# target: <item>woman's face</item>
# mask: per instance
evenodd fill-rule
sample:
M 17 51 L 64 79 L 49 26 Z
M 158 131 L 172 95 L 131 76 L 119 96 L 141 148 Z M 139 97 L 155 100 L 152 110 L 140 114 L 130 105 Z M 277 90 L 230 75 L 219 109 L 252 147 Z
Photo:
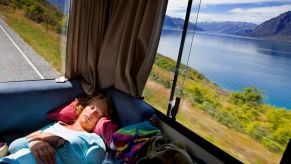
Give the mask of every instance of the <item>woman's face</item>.
M 91 102 L 88 106 L 85 107 L 81 113 L 78 118 L 78 120 L 80 123 L 83 129 L 84 129 L 87 131 L 91 131 L 96 124 L 103 115 L 103 111 L 105 111 L 106 107 L 105 103 L 103 101 L 99 100 Z

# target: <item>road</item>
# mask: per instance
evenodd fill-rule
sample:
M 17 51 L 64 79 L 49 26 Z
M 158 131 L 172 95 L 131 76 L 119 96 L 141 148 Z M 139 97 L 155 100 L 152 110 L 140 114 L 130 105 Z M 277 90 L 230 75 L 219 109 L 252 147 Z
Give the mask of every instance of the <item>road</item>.
M 59 76 L 56 70 L 30 47 L 21 37 L 8 26 L 4 20 L 0 16 L 0 82 L 2 82 L 32 80 L 49 79 L 53 79 Z

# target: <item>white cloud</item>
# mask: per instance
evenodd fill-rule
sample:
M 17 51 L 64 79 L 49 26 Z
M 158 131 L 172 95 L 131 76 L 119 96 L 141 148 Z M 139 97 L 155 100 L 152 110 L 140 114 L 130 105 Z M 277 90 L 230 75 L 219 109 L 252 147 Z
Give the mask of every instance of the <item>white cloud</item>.
M 291 5 L 283 5 L 281 6 L 264 7 L 252 8 L 245 8 L 247 9 L 240 8 L 236 8 L 229 11 L 229 13 L 218 14 L 200 13 L 199 16 L 199 21 L 237 21 L 246 22 L 261 23 L 279 15 L 284 12 L 289 11 L 291 11 Z M 191 19 L 194 20 L 194 18 Z
M 188 0 L 169 0 L 168 3 L 168 8 L 182 8 L 180 7 L 186 8 L 188 3 Z
M 274 2 L 290 2 L 290 0 L 201 0 L 202 4 L 205 5 L 214 4 L 212 5 L 225 4 L 235 4 L 250 3 L 259 3 Z
M 188 4 L 188 0 L 169 0 L 168 3 L 168 5 L 166 14 L 173 17 L 180 18 L 184 19 L 185 18 L 186 10 Z M 197 0 L 196 1 L 194 0 L 192 3 L 192 7 L 194 7 L 194 6 L 198 7 L 199 1 Z
M 258 24 L 268 20 L 279 15 L 284 12 L 289 11 L 291 11 L 291 4 L 289 3 L 289 4 L 278 6 L 263 7 L 251 8 L 237 8 L 217 14 L 203 13 L 203 10 L 200 12 L 198 21 L 232 21 L 249 22 L 256 23 Z M 167 13 L 166 14 L 171 16 L 174 17 L 185 18 L 185 13 L 188 0 L 169 0 Z M 276 0 L 278 1 L 270 0 L 202 0 L 202 4 L 209 5 L 227 4 L 244 3 L 254 3 L 275 2 L 291 2 L 290 0 Z M 192 12 L 190 20 L 195 21 L 196 14 Z M 197 1 L 193 1 L 193 7 L 196 3 L 197 6 Z
M 260 17 L 254 16 L 247 16 L 243 14 L 214 14 L 200 13 L 199 16 L 198 21 L 201 22 L 207 21 L 209 22 L 213 21 L 222 22 L 228 21 L 243 22 L 249 22 L 253 23 L 258 24 L 268 19 Z M 190 21 L 194 22 L 195 21 L 195 17 L 193 16 Z
M 229 11 L 229 12 L 237 14 L 258 14 L 262 15 L 269 14 L 267 15 L 272 14 L 279 15 L 279 14 L 284 12 L 289 11 L 291 10 L 291 5 L 283 5 L 279 6 L 275 6 L 265 7 L 249 8 L 244 8 L 246 9 L 240 8 L 235 8 Z
M 178 17 L 182 17 L 180 16 L 176 16 L 177 14 L 178 13 L 182 13 L 177 11 L 182 10 L 184 10 L 184 14 L 185 12 L 187 7 L 188 1 L 189 0 L 169 0 L 168 2 L 167 13 L 165 14 L 172 16 Z

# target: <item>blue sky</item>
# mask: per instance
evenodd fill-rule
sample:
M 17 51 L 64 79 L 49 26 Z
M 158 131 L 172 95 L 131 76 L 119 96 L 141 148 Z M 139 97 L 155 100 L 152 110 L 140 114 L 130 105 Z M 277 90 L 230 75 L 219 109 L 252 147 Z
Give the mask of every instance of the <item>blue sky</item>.
M 198 22 L 209 21 L 232 21 L 249 22 L 258 24 L 268 20 L 279 15 L 284 12 L 291 11 L 291 0 L 201 0 L 202 5 L 201 6 L 200 13 L 198 17 Z M 189 0 L 169 0 L 167 15 L 174 17 L 179 17 L 184 19 L 185 15 L 186 7 Z M 191 21 L 194 21 L 196 17 L 199 0 L 193 0 L 191 19 Z

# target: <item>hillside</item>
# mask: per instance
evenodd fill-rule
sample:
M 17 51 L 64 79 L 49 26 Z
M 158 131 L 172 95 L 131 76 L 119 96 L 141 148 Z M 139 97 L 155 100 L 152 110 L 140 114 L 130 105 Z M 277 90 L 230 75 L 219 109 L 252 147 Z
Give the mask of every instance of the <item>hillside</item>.
M 290 11 L 283 13 L 278 16 L 267 21 L 257 26 L 253 32 L 252 31 L 251 35 L 257 37 L 277 36 L 291 36 L 291 11 Z
M 240 35 L 244 36 L 247 35 L 253 31 L 257 25 L 252 23 L 242 22 L 232 22 L 228 21 L 226 22 L 201 22 L 197 24 L 196 30 L 198 31 L 202 31 L 214 33 L 218 33 L 236 35 Z M 174 18 L 167 15 L 165 17 L 164 24 L 163 28 L 169 30 L 183 30 L 184 20 L 180 18 Z M 195 25 L 194 23 L 190 22 L 189 21 L 188 29 L 193 30 Z
M 202 28 L 207 32 L 216 33 L 228 34 L 235 35 L 240 35 L 244 36 L 250 33 L 254 30 L 257 25 L 252 23 L 242 22 L 235 22 L 227 21 L 225 22 L 202 22 L 198 23 L 198 26 Z
M 205 30 L 205 32 L 228 34 L 244 36 L 252 37 L 257 38 L 267 38 L 272 39 L 287 40 L 291 41 L 291 11 L 290 11 L 283 13 L 278 16 L 273 18 L 258 25 L 252 23 L 244 22 L 233 22 L 229 21 L 225 22 L 202 22 L 198 23 L 198 26 Z
M 184 22 L 184 20 L 180 18 L 173 18 L 167 15 L 166 14 L 164 21 L 164 23 L 163 28 L 169 30 L 183 30 Z M 190 30 L 194 30 L 195 26 L 195 24 L 191 22 L 189 22 L 188 25 L 188 29 Z M 204 31 L 203 29 L 198 26 L 196 28 L 197 31 Z

